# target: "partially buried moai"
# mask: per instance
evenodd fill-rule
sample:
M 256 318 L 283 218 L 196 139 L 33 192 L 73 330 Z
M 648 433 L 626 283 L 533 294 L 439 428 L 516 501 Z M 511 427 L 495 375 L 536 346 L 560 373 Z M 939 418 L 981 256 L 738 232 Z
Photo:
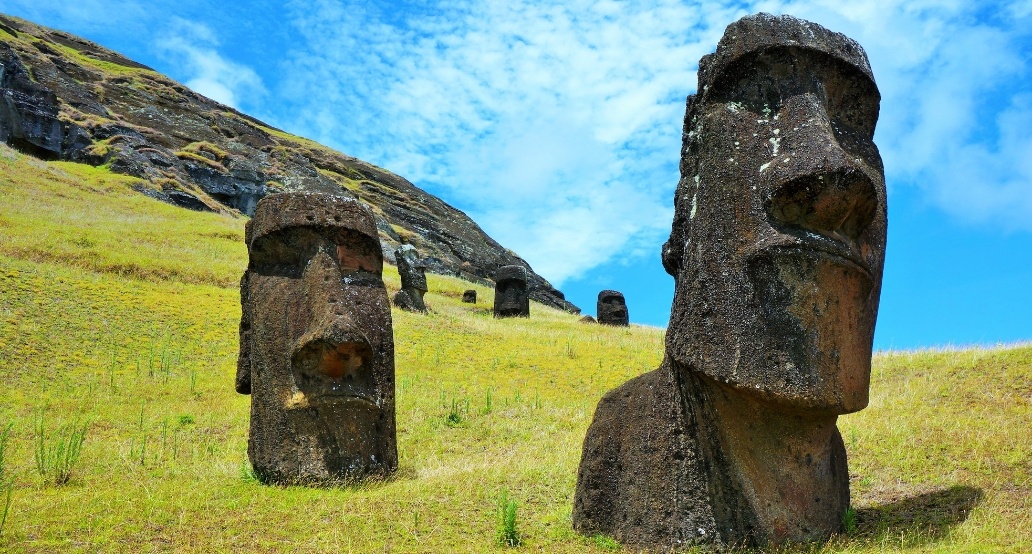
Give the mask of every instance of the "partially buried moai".
M 464 291 L 462 298 L 462 303 L 470 303 L 475 304 L 477 301 L 477 291 L 473 289 L 469 289 Z
M 624 296 L 622 293 L 614 290 L 604 290 L 599 293 L 597 301 L 597 315 L 598 323 L 607 325 L 618 326 L 629 326 L 629 315 Z
M 396 294 L 393 301 L 396 306 L 412 311 L 426 312 L 427 309 L 423 298 L 428 289 L 425 273 L 425 265 L 412 245 L 404 244 L 395 251 L 395 257 L 401 281 L 401 289 Z
M 390 474 L 397 468 L 394 385 L 394 349 L 390 308 L 382 275 L 382 255 L 372 213 L 357 200 L 317 193 L 281 193 L 262 198 L 245 230 L 250 263 L 241 281 L 242 312 L 236 391 L 252 395 L 248 455 L 257 477 L 265 483 L 334 484 Z
M 880 99 L 864 50 L 851 39 L 795 17 L 761 14 L 741 19 L 728 27 L 715 52 L 700 61 L 698 92 L 688 98 L 673 226 L 661 259 L 676 281 L 663 365 L 609 392 L 600 402 L 584 442 L 573 511 L 574 528 L 585 534 L 604 533 L 630 544 L 681 547 L 694 543 L 749 545 L 823 539 L 840 529 L 849 501 L 847 456 L 835 419 L 867 406 L 872 344 L 882 275 L 887 225 L 883 168 L 873 137 Z
M 529 317 L 529 294 L 527 284 L 527 273 L 524 267 L 516 265 L 498 267 L 495 276 L 495 283 L 494 314 L 495 318 L 514 317 Z

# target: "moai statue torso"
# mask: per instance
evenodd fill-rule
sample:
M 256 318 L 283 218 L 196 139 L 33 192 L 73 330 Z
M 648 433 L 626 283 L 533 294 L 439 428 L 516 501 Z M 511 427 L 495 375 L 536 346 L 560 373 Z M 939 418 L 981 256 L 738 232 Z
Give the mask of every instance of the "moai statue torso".
M 394 304 L 406 310 L 422 312 L 428 311 L 424 302 L 424 295 L 428 290 L 424 264 L 420 259 L 416 250 L 413 246 L 407 244 L 399 247 L 395 252 L 395 257 L 401 281 L 401 288 L 394 298 Z
M 511 317 L 529 317 L 529 293 L 527 285 L 527 273 L 525 267 L 514 265 L 498 267 L 495 276 L 495 283 L 494 316 L 498 318 Z
M 629 314 L 623 294 L 614 290 L 604 290 L 599 293 L 597 301 L 597 317 L 598 323 L 607 325 L 618 326 L 629 326 Z
M 758 14 L 729 25 L 715 51 L 700 62 L 698 93 L 688 98 L 672 235 L 663 250 L 663 264 L 676 280 L 663 365 L 609 392 L 600 402 L 585 439 L 573 510 L 573 526 L 584 534 L 605 533 L 625 543 L 658 546 L 770 544 L 823 539 L 840 529 L 849 501 L 847 460 L 836 418 L 867 406 L 873 334 L 880 290 L 886 239 L 886 198 L 882 162 L 872 140 L 880 98 L 863 48 L 847 37 L 793 17 Z
M 382 256 L 372 215 L 358 200 L 316 193 L 280 193 L 261 199 L 245 231 L 250 262 L 241 282 L 242 313 L 236 391 L 252 395 L 248 455 L 257 477 L 267 483 L 332 484 L 391 473 L 397 468 L 394 386 L 394 350 L 390 309 L 382 276 Z

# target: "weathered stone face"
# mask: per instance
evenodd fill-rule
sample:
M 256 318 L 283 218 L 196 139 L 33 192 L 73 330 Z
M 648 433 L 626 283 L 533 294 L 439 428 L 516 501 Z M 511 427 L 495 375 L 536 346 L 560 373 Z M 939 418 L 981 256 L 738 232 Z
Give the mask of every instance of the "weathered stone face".
M 676 282 L 663 366 L 608 392 L 599 404 L 584 443 L 573 513 L 573 526 L 584 534 L 604 533 L 630 544 L 682 547 L 692 543 L 750 545 L 822 539 L 839 530 L 849 494 L 845 447 L 835 424 L 838 415 L 862 409 L 867 404 L 872 341 L 881 282 L 887 224 L 882 163 L 872 140 L 880 99 L 863 49 L 847 37 L 794 17 L 757 14 L 729 25 L 715 52 L 700 62 L 698 94 L 688 98 L 672 235 L 663 249 L 663 263 Z
M 599 293 L 597 301 L 597 307 L 598 323 L 603 324 L 617 326 L 629 326 L 629 314 L 623 294 L 614 290 L 604 290 Z
M 475 304 L 477 300 L 477 292 L 473 288 L 468 290 L 464 291 L 462 298 L 462 303 L 471 303 Z
M 245 232 L 250 262 L 241 283 L 242 314 L 236 391 L 252 395 L 248 454 L 257 476 L 265 482 L 324 484 L 389 474 L 397 468 L 394 398 L 394 350 L 390 310 L 382 277 L 382 257 L 371 213 L 356 200 L 317 193 L 282 193 L 261 200 Z
M 703 59 L 698 95 L 689 99 L 681 179 L 675 197 L 675 222 L 663 259 L 677 281 L 668 336 L 668 353 L 680 364 L 739 389 L 790 407 L 849 413 L 867 405 L 871 348 L 880 290 L 886 234 L 885 190 L 882 163 L 873 137 L 880 98 L 863 51 L 850 40 L 822 29 L 816 36 L 807 34 L 815 25 L 770 20 L 737 22 L 721 41 L 716 54 Z
M 427 311 L 423 296 L 428 290 L 425 272 L 425 266 L 414 247 L 406 244 L 399 247 L 395 252 L 396 261 L 401 281 L 401 290 L 395 295 L 394 304 L 406 310 L 423 312 Z
M 527 285 L 526 270 L 521 266 L 502 266 L 496 272 L 495 277 L 496 285 L 495 289 L 494 312 L 495 317 L 529 317 L 529 297 Z

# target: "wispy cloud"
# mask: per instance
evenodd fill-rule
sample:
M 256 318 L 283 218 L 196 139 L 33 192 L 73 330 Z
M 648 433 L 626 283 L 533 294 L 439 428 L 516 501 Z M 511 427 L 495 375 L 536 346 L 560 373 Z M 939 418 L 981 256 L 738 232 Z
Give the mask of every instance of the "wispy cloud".
M 321 108 L 305 111 L 304 125 L 320 138 L 356 155 L 368 157 L 445 196 L 471 213 L 494 237 L 527 258 L 537 270 L 556 283 L 612 259 L 644 252 L 654 256 L 669 229 L 672 190 L 676 183 L 684 98 L 695 84 L 694 66 L 720 35 L 716 25 L 740 15 L 736 8 L 691 6 L 678 2 L 576 2 L 554 5 L 526 1 L 461 3 L 433 13 L 419 12 L 403 21 L 369 6 L 350 10 L 330 1 L 295 6 L 294 21 L 304 40 L 287 65 L 301 69 L 285 91 L 300 104 Z
M 153 44 L 159 53 L 177 66 L 179 75 L 183 76 L 186 85 L 197 92 L 224 104 L 237 108 L 241 108 L 241 101 L 253 104 L 266 93 L 262 81 L 255 71 L 248 67 L 225 58 L 218 52 L 219 38 L 208 26 L 176 18 L 159 36 Z

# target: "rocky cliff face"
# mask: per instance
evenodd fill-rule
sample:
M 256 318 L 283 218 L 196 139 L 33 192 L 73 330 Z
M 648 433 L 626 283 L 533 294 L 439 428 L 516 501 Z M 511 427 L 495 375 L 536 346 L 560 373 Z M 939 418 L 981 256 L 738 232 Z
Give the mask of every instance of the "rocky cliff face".
M 139 192 L 188 209 L 253 213 L 257 201 L 267 194 L 296 189 L 352 194 L 370 205 L 375 215 L 385 258 L 393 262 L 393 251 L 402 243 L 413 244 L 426 259 L 429 270 L 487 284 L 499 266 L 520 265 L 527 268 L 532 299 L 570 311 L 579 311 L 522 259 L 493 240 L 467 215 L 389 171 L 280 130 L 198 94 L 147 67 L 84 39 L 0 14 L 0 140 L 40 158 L 68 160 L 95 165 L 108 164 L 113 171 L 143 178 Z

